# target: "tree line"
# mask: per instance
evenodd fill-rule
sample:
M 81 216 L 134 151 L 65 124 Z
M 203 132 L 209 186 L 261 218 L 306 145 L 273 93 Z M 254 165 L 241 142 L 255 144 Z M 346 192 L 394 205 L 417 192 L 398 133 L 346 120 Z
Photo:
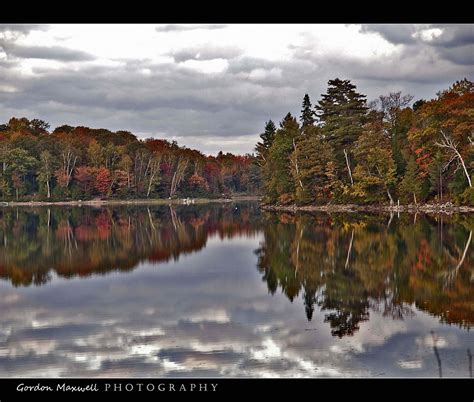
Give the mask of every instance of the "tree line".
M 412 104 L 413 96 L 396 92 L 381 96 L 370 103 L 350 81 L 338 79 L 329 80 L 327 91 L 313 108 L 309 95 L 305 94 L 299 121 L 288 112 L 277 128 L 273 121 L 268 121 L 255 149 L 257 162 L 261 169 L 265 204 L 274 204 L 381 203 L 455 202 L 459 204 L 474 205 L 474 191 L 472 187 L 474 160 L 474 83 L 466 79 L 455 82 L 449 89 L 438 92 L 436 98 L 428 101 L 421 99 Z
M 174 141 L 159 139 L 140 140 L 130 132 L 63 125 L 49 132 L 50 125 L 43 120 L 12 117 L 7 124 L 0 125 L 0 200 L 54 200 L 104 198 L 136 198 L 221 197 L 236 193 L 255 194 L 259 187 L 259 170 L 253 155 L 237 155 L 221 152 L 216 156 L 207 156 L 199 151 L 180 146 Z

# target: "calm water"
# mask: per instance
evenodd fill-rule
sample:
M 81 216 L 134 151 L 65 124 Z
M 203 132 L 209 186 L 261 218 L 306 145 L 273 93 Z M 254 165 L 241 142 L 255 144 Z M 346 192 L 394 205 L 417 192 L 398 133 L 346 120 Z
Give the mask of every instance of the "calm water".
M 124 377 L 201 376 L 305 376 L 431 376 L 472 376 L 474 308 L 474 216 L 429 217 L 341 214 L 292 215 L 260 212 L 256 203 L 241 203 L 224 205 L 156 207 L 0 209 L 0 377 L 41 376 L 120 376 Z

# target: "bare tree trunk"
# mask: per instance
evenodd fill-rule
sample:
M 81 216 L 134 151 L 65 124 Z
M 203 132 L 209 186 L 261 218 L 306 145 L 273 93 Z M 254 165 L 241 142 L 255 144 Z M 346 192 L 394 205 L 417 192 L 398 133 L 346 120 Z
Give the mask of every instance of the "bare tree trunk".
M 47 198 L 50 198 L 51 197 L 50 188 L 50 183 L 49 179 L 46 180 L 47 188 Z
M 451 284 L 457 275 L 457 274 L 465 259 L 466 258 L 469 247 L 472 240 L 472 231 L 470 231 L 468 239 L 465 245 L 465 246 L 464 250 L 456 267 L 445 274 L 445 285 L 447 286 Z
M 353 242 L 354 236 L 354 229 L 352 229 L 352 232 L 349 246 L 346 259 L 345 265 L 345 269 L 347 269 L 349 266 L 350 256 L 352 249 Z
M 387 186 L 386 191 L 390 201 L 390 205 L 393 205 L 394 202 L 390 192 Z
M 463 159 L 459 153 L 458 151 L 457 153 L 458 157 L 460 160 L 465 174 L 470 188 L 472 188 L 472 184 L 471 179 L 466 167 L 465 163 Z
M 149 196 L 151 191 L 151 187 L 154 179 L 155 173 L 153 173 L 150 175 L 149 186 L 148 184 L 147 195 L 147 199 Z
M 470 188 L 472 188 L 472 184 L 471 179 L 465 164 L 464 160 L 461 155 L 459 151 L 456 143 L 442 130 L 441 129 L 441 133 L 443 137 L 443 141 L 441 143 L 435 142 L 436 145 L 442 148 L 446 148 L 452 151 L 457 159 L 459 159 Z
M 302 190 L 304 190 L 304 188 L 301 180 L 299 175 L 299 171 L 297 155 L 297 150 L 295 142 L 295 140 L 293 137 L 294 158 L 295 162 L 295 167 L 298 179 L 299 184 Z
M 176 170 L 173 175 L 173 176 L 171 183 L 170 192 L 170 196 L 171 198 L 174 194 L 175 188 L 174 184 L 176 179 L 177 171 L 178 170 Z
M 154 224 L 150 209 L 148 207 L 147 209 L 150 225 L 155 232 L 156 228 Z
M 346 149 L 344 149 L 344 154 L 346 162 L 351 183 L 351 186 L 353 186 L 353 180 L 352 173 L 349 161 L 348 156 Z
M 152 161 L 150 165 L 150 175 L 147 192 L 147 199 L 149 196 L 151 191 L 152 185 L 156 176 L 160 169 L 161 157 L 161 155 L 154 155 Z
M 185 171 L 188 164 L 188 159 L 182 158 L 181 157 L 178 161 L 175 173 L 174 173 L 171 185 L 170 192 L 170 197 L 172 197 L 175 193 L 177 188 L 184 176 Z

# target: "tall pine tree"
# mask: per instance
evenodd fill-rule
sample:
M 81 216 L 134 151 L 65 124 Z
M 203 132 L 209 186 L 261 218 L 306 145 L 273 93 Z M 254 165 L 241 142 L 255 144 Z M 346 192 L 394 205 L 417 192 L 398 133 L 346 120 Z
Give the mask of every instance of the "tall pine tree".
M 266 162 L 268 155 L 269 150 L 273 142 L 275 137 L 276 129 L 275 125 L 271 119 L 265 124 L 265 128 L 264 132 L 260 135 L 261 141 L 257 143 L 255 150 L 257 154 L 257 160 L 260 166 L 263 166 Z
M 322 124 L 322 130 L 324 138 L 330 143 L 335 153 L 336 165 L 338 173 L 338 177 L 345 182 L 353 185 L 353 179 L 352 174 L 353 164 L 351 160 L 351 156 L 354 145 L 362 132 L 366 114 L 367 113 L 366 96 L 356 92 L 356 86 L 351 83 L 350 80 L 341 80 L 337 78 L 328 82 L 327 94 L 322 94 L 322 98 L 316 106 L 316 114 Z
M 294 147 L 291 159 L 292 174 L 294 179 L 296 203 L 305 204 L 311 203 L 316 204 L 327 202 L 333 197 L 332 191 L 335 184 L 335 165 L 333 159 L 333 153 L 330 145 L 326 141 L 322 140 L 318 132 L 318 127 L 307 128 L 305 135 L 300 137 L 299 140 L 294 142 Z
M 266 197 L 265 201 L 273 203 L 276 202 L 286 204 L 294 201 L 294 186 L 293 178 L 291 174 L 290 160 L 290 156 L 293 150 L 294 139 L 299 135 L 299 125 L 295 118 L 289 112 L 280 124 L 280 129 L 276 132 L 274 140 L 269 152 L 268 161 L 265 167 L 267 174 L 268 181 L 266 184 Z
M 301 124 L 301 128 L 303 132 L 308 126 L 312 126 L 313 125 L 315 121 L 314 116 L 314 112 L 312 109 L 312 105 L 308 94 L 305 94 L 302 105 L 301 115 L 300 118 Z

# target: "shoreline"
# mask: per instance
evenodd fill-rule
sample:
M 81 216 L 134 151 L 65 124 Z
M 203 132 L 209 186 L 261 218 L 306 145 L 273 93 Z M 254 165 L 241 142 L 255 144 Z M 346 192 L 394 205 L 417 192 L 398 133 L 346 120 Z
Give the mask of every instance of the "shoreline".
M 191 198 L 167 199 L 141 199 L 119 200 L 115 199 L 103 200 L 82 200 L 48 201 L 0 201 L 0 206 L 6 207 L 15 206 L 27 206 L 31 207 L 44 206 L 94 206 L 117 205 L 188 205 L 214 203 L 229 203 L 241 201 L 260 201 L 260 196 L 235 196 L 237 197 L 209 199 L 205 198 Z
M 334 212 L 345 212 L 349 213 L 364 212 L 373 212 L 398 213 L 400 212 L 413 214 L 420 213 L 442 213 L 446 214 L 461 213 L 474 213 L 474 207 L 466 206 L 457 206 L 448 202 L 447 204 L 424 204 L 416 205 L 412 204 L 404 205 L 358 205 L 354 204 L 314 205 L 302 206 L 290 205 L 286 206 L 278 205 L 260 205 L 261 209 L 267 211 L 282 211 L 295 213 L 298 212 L 325 212 L 329 213 Z

